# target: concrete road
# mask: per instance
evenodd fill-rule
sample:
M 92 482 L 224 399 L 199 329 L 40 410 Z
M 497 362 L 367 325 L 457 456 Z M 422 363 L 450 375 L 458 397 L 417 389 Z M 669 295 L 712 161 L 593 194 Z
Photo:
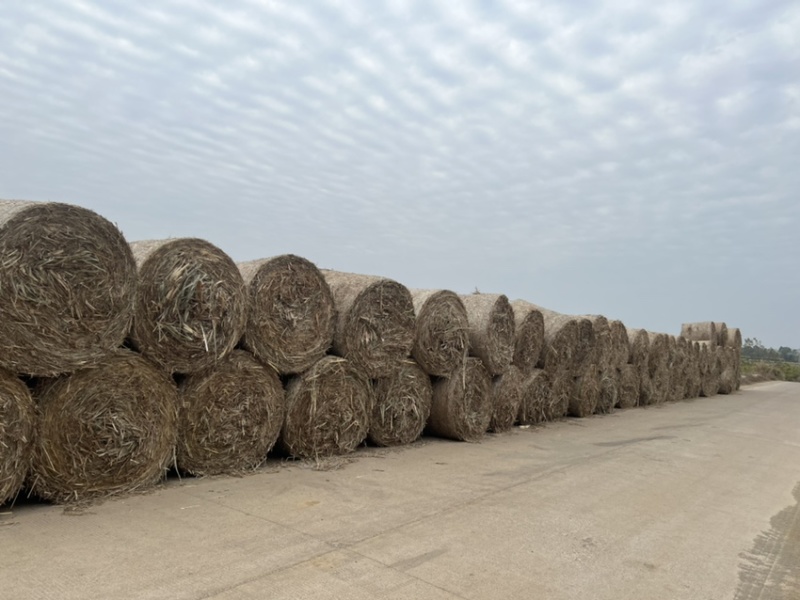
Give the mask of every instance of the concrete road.
M 800 599 L 800 384 L 771 383 L 755 385 L 734 395 L 628 411 L 523 430 L 469 444 L 427 439 L 411 447 L 390 451 L 365 449 L 354 460 L 325 463 L 320 471 L 307 464 L 271 464 L 253 477 L 174 480 L 154 493 L 105 502 L 82 513 L 66 513 L 59 506 L 23 505 L 0 517 L 0 598 L 106 599 L 407 599 L 500 598 L 645 600 L 710 599 L 755 600 Z

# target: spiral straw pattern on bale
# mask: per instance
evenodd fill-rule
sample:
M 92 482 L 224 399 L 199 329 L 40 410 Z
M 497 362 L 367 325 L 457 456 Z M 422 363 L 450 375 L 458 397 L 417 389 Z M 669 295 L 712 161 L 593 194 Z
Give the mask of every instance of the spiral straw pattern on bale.
M 284 390 L 278 376 L 272 368 L 259 362 L 249 353 L 242 350 L 235 350 L 211 367 L 186 377 L 180 385 L 177 455 L 177 466 L 183 471 L 195 475 L 237 474 L 255 469 L 263 463 L 278 437 L 283 423 L 285 408 Z
M 417 362 L 429 375 L 446 376 L 462 363 L 469 351 L 469 323 L 466 309 L 460 297 L 452 291 L 444 290 L 411 290 L 414 308 L 416 315 L 412 355 Z
M 540 307 L 544 323 L 544 343 L 538 366 L 553 374 L 558 374 L 564 371 L 571 371 L 575 369 L 574 359 L 578 344 L 579 334 L 578 321 L 573 317 L 554 312 Z
M 717 346 L 724 346 L 728 345 L 728 328 L 725 322 L 714 322 L 716 333 L 716 338 L 715 338 Z
M 622 366 L 618 371 L 618 398 L 617 407 L 621 409 L 632 408 L 638 406 L 640 394 L 640 381 L 639 372 L 635 365 L 628 364 Z
M 495 433 L 502 433 L 511 430 L 517 418 L 522 401 L 523 387 L 523 374 L 515 365 L 511 365 L 506 372 L 501 375 L 494 377 L 492 381 L 491 394 L 492 413 L 489 426 L 489 430 Z
M 369 423 L 368 439 L 378 446 L 392 446 L 410 444 L 421 436 L 430 415 L 433 391 L 430 378 L 417 363 L 410 359 L 401 361 L 389 376 L 377 380 L 373 383 L 374 397 Z
M 609 366 L 609 367 L 598 371 L 598 377 L 600 389 L 595 412 L 601 414 L 607 414 L 612 412 L 619 400 L 619 380 L 617 370 Z
M 512 362 L 521 372 L 523 376 L 530 376 L 538 366 L 544 344 L 544 318 L 538 307 L 523 300 L 516 300 L 512 303 L 515 319 L 515 343 L 514 356 Z
M 718 346 L 717 350 L 721 366 L 718 392 L 721 394 L 730 394 L 736 391 L 736 369 L 737 357 L 734 348 L 727 346 Z
M 613 320 L 609 322 L 610 334 L 610 361 L 612 367 L 618 369 L 629 362 L 630 352 L 630 345 L 628 336 L 628 332 L 624 324 L 618 320 Z
M 43 498 L 59 502 L 78 501 L 140 490 L 152 486 L 164 477 L 167 469 L 173 464 L 177 429 L 177 388 L 163 371 L 133 352 L 120 351 L 87 369 L 41 383 L 34 391 L 37 408 L 37 418 L 30 483 L 33 493 Z
M 409 357 L 413 346 L 415 321 L 413 301 L 409 289 L 396 282 L 386 278 L 324 270 L 323 274 L 332 292 L 337 313 L 337 320 L 332 348 L 336 354 L 349 360 L 370 378 L 374 379 L 387 376 L 399 360 Z
M 515 319 L 513 309 L 507 297 L 501 294 L 476 294 L 461 297 L 468 313 L 469 329 L 470 354 L 481 359 L 488 372 L 491 376 L 500 375 L 506 371 L 514 358 L 515 344 Z
M 601 315 L 587 315 L 580 318 L 590 321 L 592 328 L 592 357 L 591 364 L 594 364 L 599 371 L 604 371 L 610 367 L 612 363 L 611 331 L 608 319 Z
M 483 438 L 489 426 L 492 414 L 491 394 L 491 377 L 479 358 L 470 357 L 447 378 L 436 379 L 433 385 L 433 402 L 427 429 L 432 435 L 468 442 L 476 442 Z
M 573 389 L 572 394 L 569 400 L 568 411 L 569 415 L 575 417 L 586 417 L 592 415 L 595 411 L 600 397 L 601 389 L 601 384 L 597 369 L 589 368 L 584 374 L 574 378 Z
M 132 254 L 122 235 L 114 225 L 90 210 L 65 204 L 16 201 L 0 201 L 0 339 L 3 343 L 0 365 L 12 372 L 48 377 L 74 371 L 100 359 L 122 344 L 130 328 L 136 291 L 136 269 Z
M 22 486 L 29 469 L 31 458 L 35 413 L 34 402 L 27 387 L 14 375 L 0 368 L 0 505 L 15 498 Z
M 206 368 L 227 355 L 238 344 L 244 330 L 247 308 L 243 279 L 232 259 L 220 249 L 205 240 L 190 238 L 133 242 L 131 246 L 138 267 L 139 287 L 131 339 L 134 345 L 143 355 L 171 373 L 192 373 Z
M 369 419 L 374 399 L 370 382 L 362 370 L 344 358 L 327 356 L 316 363 L 307 371 L 289 381 L 286 393 L 286 416 L 280 437 L 281 445 L 289 455 L 300 458 L 318 458 L 351 453 L 366 439 L 369 428 Z
M 332 293 L 322 274 L 314 264 L 304 258 L 289 254 L 242 263 L 238 267 L 245 283 L 249 309 L 242 341 L 245 348 L 261 361 L 266 363 L 282 374 L 295 374 L 306 370 L 323 357 L 332 345 L 336 318 Z
M 555 411 L 552 405 L 551 378 L 547 371 L 540 369 L 535 369 L 529 377 L 522 382 L 522 398 L 517 417 L 518 422 L 522 425 L 530 425 L 540 423 L 550 419 Z

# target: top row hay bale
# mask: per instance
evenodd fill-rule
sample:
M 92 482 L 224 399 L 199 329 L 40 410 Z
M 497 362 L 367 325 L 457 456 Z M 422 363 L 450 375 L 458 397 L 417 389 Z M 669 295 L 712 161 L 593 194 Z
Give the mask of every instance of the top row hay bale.
M 515 318 L 515 346 L 513 363 L 521 372 L 524 378 L 533 374 L 539 362 L 544 344 L 544 319 L 541 312 L 537 306 L 523 300 L 516 300 L 511 303 Z
M 728 342 L 728 328 L 725 322 L 715 322 L 716 336 L 716 346 L 726 346 Z
M 515 344 L 515 321 L 514 312 L 507 297 L 501 294 L 481 294 L 477 293 L 462 297 L 469 318 L 469 331 L 470 353 L 481 359 L 490 375 L 500 375 L 506 371 L 514 358 Z
M 2 200 L 0 204 L 0 338 L 3 346 L 0 352 L 0 365 L 13 372 L 37 376 L 52 376 L 73 371 L 97 361 L 122 344 L 130 328 L 136 291 L 136 267 L 131 251 L 122 234 L 113 224 L 90 210 L 65 204 Z
M 611 351 L 611 331 L 608 319 L 601 315 L 586 315 L 581 317 L 590 321 L 592 325 L 594 338 L 592 363 L 601 371 L 605 371 L 611 367 L 612 360 Z
M 411 290 L 416 317 L 412 355 L 419 365 L 430 375 L 443 377 L 448 375 L 453 371 L 465 360 L 469 350 L 469 323 L 467 311 L 461 298 L 450 290 Z
M 544 327 L 544 343 L 538 366 L 553 374 L 573 370 L 579 334 L 578 320 L 574 317 L 558 313 L 538 306 L 543 317 Z
M 408 289 L 395 281 L 379 277 L 324 270 L 322 273 L 330 287 L 338 316 L 333 341 L 333 349 L 335 353 L 348 359 L 358 368 L 362 369 L 372 379 L 388 376 L 401 359 L 408 357 L 413 347 L 415 319 L 413 300 Z
M 324 356 L 333 343 L 336 315 L 332 293 L 322 274 L 312 262 L 291 254 L 242 263 L 238 265 L 245 284 L 250 307 L 242 345 L 262 361 L 268 363 L 281 374 L 295 374 L 305 371 Z
M 132 344 L 145 356 L 171 373 L 190 373 L 205 369 L 228 354 L 237 345 L 243 333 L 247 314 L 247 307 L 242 276 L 232 259 L 218 247 L 204 240 L 192 238 L 132 242 L 130 245 L 139 271 L 139 290 L 131 335 Z
M 727 345 L 735 349 L 740 352 L 742 347 L 742 337 L 741 332 L 739 328 L 729 328 L 727 331 Z
M 690 341 L 706 341 L 715 346 L 717 342 L 717 330 L 715 322 L 709 322 L 683 323 L 681 329 L 681 336 Z
M 628 363 L 630 354 L 630 344 L 626 327 L 620 320 L 613 320 L 609 322 L 610 334 L 610 358 L 611 366 L 618 369 Z

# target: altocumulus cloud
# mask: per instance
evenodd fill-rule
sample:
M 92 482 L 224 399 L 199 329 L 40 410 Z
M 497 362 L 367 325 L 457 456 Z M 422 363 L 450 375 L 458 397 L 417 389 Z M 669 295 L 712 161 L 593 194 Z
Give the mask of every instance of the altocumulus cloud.
M 0 196 L 77 202 L 116 220 L 130 239 L 188 235 L 208 238 L 240 260 L 293 251 L 331 268 L 389 275 L 409 285 L 502 291 L 567 312 L 601 312 L 630 324 L 677 333 L 681 320 L 722 319 L 769 343 L 800 346 L 798 262 L 800 165 L 800 6 L 790 1 L 714 5 L 684 1 L 657 3 L 509 0 L 473 2 L 232 0 L 224 3 L 207 1 L 36 0 L 11 3 L 0 14 Z

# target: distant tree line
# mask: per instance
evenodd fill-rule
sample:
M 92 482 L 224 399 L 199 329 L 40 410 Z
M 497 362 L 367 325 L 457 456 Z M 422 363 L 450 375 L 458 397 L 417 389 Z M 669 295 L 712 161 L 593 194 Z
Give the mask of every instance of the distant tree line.
M 743 343 L 742 352 L 742 357 L 752 360 L 781 361 L 785 362 L 800 363 L 800 350 L 782 346 L 776 350 L 773 348 L 766 348 L 758 338 L 746 338 Z

